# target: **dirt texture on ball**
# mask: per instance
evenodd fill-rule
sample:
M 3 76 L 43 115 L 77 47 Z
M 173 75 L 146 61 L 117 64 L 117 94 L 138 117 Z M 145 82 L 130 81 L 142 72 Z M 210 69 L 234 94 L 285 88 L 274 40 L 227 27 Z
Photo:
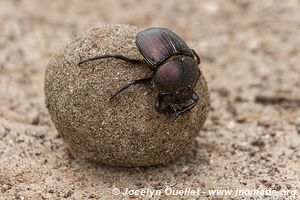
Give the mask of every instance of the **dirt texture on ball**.
M 152 71 L 148 66 L 143 64 L 135 65 L 119 60 L 111 58 L 78 65 L 80 58 L 90 58 L 98 55 L 111 54 L 119 54 L 131 57 L 143 59 L 135 44 L 136 34 L 143 29 L 126 25 L 109 25 L 92 28 L 82 35 L 77 37 L 57 53 L 51 60 L 47 68 L 45 76 L 45 86 L 46 104 L 54 124 L 57 129 L 71 149 L 89 159 L 116 166 L 146 166 L 165 163 L 180 155 L 187 146 L 193 142 L 205 121 L 209 111 L 209 93 L 203 74 L 199 80 L 195 89 L 200 98 L 198 104 L 190 111 L 181 116 L 174 122 L 172 117 L 158 112 L 154 109 L 154 104 L 157 94 L 150 83 L 143 85 L 135 85 L 126 90 L 113 100 L 109 100 L 110 95 L 130 80 L 142 78 L 151 75 Z

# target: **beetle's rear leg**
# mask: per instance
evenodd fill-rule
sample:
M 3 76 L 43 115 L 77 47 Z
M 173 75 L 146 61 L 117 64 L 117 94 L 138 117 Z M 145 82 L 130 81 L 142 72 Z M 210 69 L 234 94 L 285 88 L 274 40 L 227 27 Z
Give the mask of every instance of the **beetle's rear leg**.
M 128 82 L 128 83 L 124 85 L 115 92 L 110 98 L 110 100 L 114 98 L 123 91 L 130 87 L 131 86 L 137 84 L 143 84 L 148 82 L 152 80 L 152 76 L 150 77 L 148 77 L 140 79 L 132 80 Z
M 134 64 L 140 64 L 145 63 L 144 60 L 140 60 L 135 58 L 131 58 L 121 55 L 117 55 L 105 54 L 107 55 L 97 56 L 92 58 L 84 59 L 80 59 L 79 63 L 78 64 L 80 65 L 84 63 L 93 61 L 103 59 L 109 58 L 113 58 L 121 60 Z
M 193 92 L 192 96 L 191 97 L 191 98 L 193 101 L 194 102 L 189 105 L 184 107 L 179 110 L 175 111 L 174 116 L 175 117 L 174 121 L 182 114 L 190 110 L 195 107 L 195 106 L 197 103 L 199 99 L 198 95 L 196 94 L 198 93 Z

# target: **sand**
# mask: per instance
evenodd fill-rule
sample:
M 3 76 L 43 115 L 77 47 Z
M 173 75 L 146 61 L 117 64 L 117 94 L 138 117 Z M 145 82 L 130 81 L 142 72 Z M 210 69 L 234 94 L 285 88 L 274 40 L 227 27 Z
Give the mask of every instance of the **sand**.
M 169 186 L 175 189 L 198 188 L 206 192 L 210 189 L 230 189 L 243 188 L 252 189 L 297 190 L 299 195 L 300 183 L 299 172 L 300 144 L 299 61 L 300 47 L 299 29 L 300 24 L 299 1 L 291 0 L 282 2 L 274 1 L 211 1 L 207 2 L 191 1 L 149 1 L 145 2 L 135 1 L 110 2 L 104 1 L 37 1 L 30 0 L 25 1 L 2 0 L 0 6 L 0 199 L 86 199 L 90 198 L 103 199 L 128 199 L 128 196 L 113 196 L 112 188 L 136 188 L 164 189 Z M 86 161 L 69 153 L 66 145 L 52 124 L 44 102 L 44 73 L 51 56 L 67 42 L 77 34 L 85 31 L 92 26 L 109 23 L 128 24 L 144 27 L 162 26 L 172 29 L 184 38 L 198 52 L 202 59 L 201 69 L 207 79 L 211 93 L 212 105 L 210 115 L 192 147 L 183 155 L 168 165 L 148 168 L 114 168 Z M 229 199 L 224 196 L 211 196 L 204 194 L 198 197 L 185 195 L 184 199 Z M 181 199 L 177 196 L 157 196 L 153 199 Z M 284 197 L 259 198 L 262 199 L 288 199 Z M 240 196 L 234 199 L 251 199 L 248 197 Z M 141 195 L 135 199 L 144 199 Z

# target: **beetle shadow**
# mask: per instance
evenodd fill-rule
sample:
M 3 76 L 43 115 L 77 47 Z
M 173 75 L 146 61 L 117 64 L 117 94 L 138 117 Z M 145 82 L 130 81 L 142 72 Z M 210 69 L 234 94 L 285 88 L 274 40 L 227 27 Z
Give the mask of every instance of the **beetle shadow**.
M 91 182 L 95 183 L 100 182 L 107 184 L 109 188 L 113 187 L 124 188 L 130 188 L 153 187 L 156 189 L 162 189 L 169 185 L 175 185 L 185 180 L 189 181 L 189 184 L 193 184 L 193 181 L 203 180 L 201 177 L 210 165 L 208 153 L 215 150 L 215 144 L 210 144 L 198 138 L 198 140 L 194 141 L 182 154 L 172 161 L 166 164 L 162 165 L 143 167 L 114 167 L 85 159 L 79 158 L 72 159 L 74 162 L 78 162 L 83 173 L 88 175 L 86 178 Z

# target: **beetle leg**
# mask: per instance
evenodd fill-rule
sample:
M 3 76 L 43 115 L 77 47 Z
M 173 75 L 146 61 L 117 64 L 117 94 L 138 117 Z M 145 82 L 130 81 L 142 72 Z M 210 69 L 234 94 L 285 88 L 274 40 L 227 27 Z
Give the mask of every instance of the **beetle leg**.
M 162 112 L 163 111 L 161 107 L 161 103 L 163 96 L 162 95 L 158 95 L 158 96 L 155 101 L 155 105 L 154 106 L 157 112 Z
M 163 113 L 175 112 L 173 108 L 169 107 L 162 107 L 162 103 L 163 99 L 166 95 L 159 94 L 155 101 L 155 102 L 154 106 L 156 111 L 160 113 L 161 113 L 165 112 Z
M 192 49 L 192 53 L 193 52 L 195 58 L 196 58 L 198 66 L 201 62 L 201 60 L 199 56 L 196 52 L 196 51 Z
M 174 113 L 174 117 L 175 117 L 174 121 L 182 114 L 190 110 L 195 107 L 195 106 L 197 103 L 199 99 L 198 95 L 196 94 L 198 93 L 193 92 L 192 96 L 191 97 L 191 98 L 194 102 L 187 106 L 182 108 L 183 109 L 178 110 Z
M 131 58 L 121 55 L 116 55 L 106 54 L 108 55 L 97 56 L 92 58 L 84 59 L 80 59 L 79 63 L 78 64 L 80 65 L 84 63 L 97 60 L 102 59 L 109 58 L 113 58 L 121 60 L 134 64 L 139 64 L 146 63 L 142 60 L 136 59 L 135 58 Z
M 148 77 L 140 79 L 132 80 L 128 82 L 128 83 L 124 85 L 120 88 L 109 98 L 110 100 L 114 98 L 123 91 L 130 87 L 131 86 L 137 84 L 143 84 L 152 80 L 152 76 L 150 77 Z

